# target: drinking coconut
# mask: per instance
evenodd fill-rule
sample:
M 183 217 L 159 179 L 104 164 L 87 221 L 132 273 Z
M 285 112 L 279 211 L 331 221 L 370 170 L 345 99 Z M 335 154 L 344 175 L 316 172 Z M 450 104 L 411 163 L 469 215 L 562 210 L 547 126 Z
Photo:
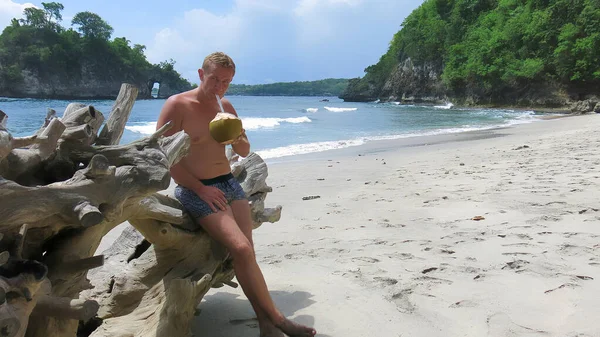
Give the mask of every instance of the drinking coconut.
M 228 144 L 234 141 L 242 132 L 242 123 L 240 119 L 235 115 L 230 113 L 223 112 L 219 112 L 215 117 L 209 124 L 209 131 L 213 139 L 218 142 L 222 144 Z

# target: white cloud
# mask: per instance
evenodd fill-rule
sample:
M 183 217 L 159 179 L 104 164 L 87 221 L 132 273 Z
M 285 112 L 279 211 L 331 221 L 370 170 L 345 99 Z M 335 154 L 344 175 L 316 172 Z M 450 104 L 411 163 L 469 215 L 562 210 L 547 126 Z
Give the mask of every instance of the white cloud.
M 187 79 L 195 79 L 197 70 L 201 65 L 204 55 L 216 50 L 229 50 L 240 35 L 239 30 L 239 18 L 235 15 L 217 16 L 202 9 L 196 9 L 184 13 L 182 19 L 170 28 L 164 28 L 156 35 L 146 54 L 151 62 L 155 63 L 172 58 L 176 61 L 176 67 Z
M 297 15 L 302 16 L 309 15 L 315 12 L 320 12 L 324 9 L 336 6 L 347 6 L 354 7 L 358 6 L 363 2 L 360 0 L 301 0 L 297 6 L 294 11 Z
M 393 36 L 398 30 L 405 16 L 422 3 L 422 0 L 237 0 L 230 13 L 220 16 L 202 9 L 197 9 L 186 12 L 175 22 L 161 30 L 148 45 L 147 54 L 150 61 L 155 63 L 171 58 L 176 59 L 176 69 L 189 79 L 197 81 L 197 70 L 206 54 L 217 50 L 224 51 L 234 58 L 238 69 L 234 83 L 265 83 L 275 81 L 313 80 L 328 77 L 350 77 L 361 76 L 364 68 L 376 62 L 386 50 Z
M 30 3 L 22 3 L 24 4 L 14 2 L 11 0 L 0 0 L 0 31 L 10 24 L 13 18 L 18 18 L 16 19 L 22 18 L 23 10 L 28 7 L 37 7 Z

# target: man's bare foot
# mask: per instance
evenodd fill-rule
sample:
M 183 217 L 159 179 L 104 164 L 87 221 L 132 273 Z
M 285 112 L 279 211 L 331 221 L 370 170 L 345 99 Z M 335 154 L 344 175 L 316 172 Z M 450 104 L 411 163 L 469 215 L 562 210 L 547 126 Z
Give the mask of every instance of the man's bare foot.
M 267 322 L 259 322 L 260 336 L 261 337 L 285 337 L 285 336 L 282 331 L 273 325 L 270 321 L 265 321 Z
M 314 336 L 317 332 L 313 328 L 302 325 L 294 322 L 286 318 L 285 318 L 280 322 L 274 325 L 287 335 L 291 337 L 310 337 Z

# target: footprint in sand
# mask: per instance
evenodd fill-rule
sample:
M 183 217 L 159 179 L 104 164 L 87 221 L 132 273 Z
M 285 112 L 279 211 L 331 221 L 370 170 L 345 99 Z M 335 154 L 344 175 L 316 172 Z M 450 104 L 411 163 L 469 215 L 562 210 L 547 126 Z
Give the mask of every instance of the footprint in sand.
M 390 286 L 394 285 L 398 283 L 398 280 L 392 278 L 386 277 L 374 277 L 373 279 L 376 281 L 388 286 Z
M 561 289 L 565 289 L 569 288 L 572 289 L 580 287 L 578 284 L 572 283 L 565 283 L 555 288 L 544 291 L 545 294 L 548 294 L 556 291 Z
M 424 287 L 428 291 L 432 289 L 437 286 L 444 285 L 449 285 L 453 284 L 453 281 L 445 279 L 427 276 L 420 276 L 415 278 L 412 280 L 416 281 L 419 286 L 420 287 Z
M 500 269 L 507 269 L 518 270 L 524 268 L 527 264 L 528 266 L 529 262 L 524 260 L 516 260 L 507 263 Z
M 512 321 L 512 320 L 506 313 L 497 313 L 488 317 L 487 321 L 488 329 L 488 337 L 522 337 L 545 336 L 549 336 L 548 332 L 520 325 Z
M 265 256 L 262 260 L 261 258 L 261 263 L 274 264 L 281 263 L 282 261 L 276 257 L 279 257 L 275 255 L 267 255 L 269 256 Z
M 393 259 L 405 260 L 409 260 L 416 259 L 416 258 L 413 254 L 409 253 L 394 252 L 394 253 L 384 255 L 386 256 Z M 423 258 L 419 258 L 417 259 L 424 260 Z
M 457 308 L 472 307 L 476 307 L 478 306 L 477 303 L 473 302 L 469 300 L 464 300 L 457 302 L 450 305 L 449 307 L 452 308 Z
M 256 318 L 250 318 L 246 319 L 232 319 L 231 318 L 230 323 L 234 325 L 239 325 L 244 324 L 249 327 L 252 328 L 258 328 L 258 322 Z
M 524 252 L 504 252 L 506 253 L 502 253 L 502 255 L 515 256 L 534 255 L 535 254 Z
M 293 254 L 289 253 L 291 254 L 285 254 L 284 257 L 289 260 L 295 260 L 300 259 L 303 257 L 299 255 L 301 254 Z
M 535 247 L 535 245 L 528 243 L 513 243 L 511 244 L 503 244 L 500 246 L 507 247 Z
M 391 297 L 391 301 L 396 304 L 398 310 L 402 313 L 409 314 L 413 313 L 416 309 L 415 305 L 409 300 L 409 296 L 412 294 L 413 290 L 412 288 L 407 288 L 395 293 Z
M 367 257 L 355 257 L 351 259 L 354 261 L 360 261 L 370 263 L 376 263 L 381 261 L 375 258 Z
M 569 256 L 579 256 L 587 254 L 593 254 L 593 249 L 583 246 L 579 246 L 568 244 L 562 244 L 561 247 L 558 251 L 559 254 Z

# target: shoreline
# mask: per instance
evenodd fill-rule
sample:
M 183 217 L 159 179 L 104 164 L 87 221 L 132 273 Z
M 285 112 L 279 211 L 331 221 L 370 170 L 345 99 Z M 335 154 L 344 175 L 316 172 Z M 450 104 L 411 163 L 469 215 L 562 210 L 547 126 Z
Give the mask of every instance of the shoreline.
M 553 107 L 549 107 L 541 105 L 524 106 L 510 105 L 462 105 L 453 103 L 450 101 L 421 101 L 417 102 L 405 101 L 382 101 L 378 100 L 360 101 L 347 101 L 335 95 L 250 95 L 232 94 L 226 96 L 241 97 L 304 97 L 327 98 L 335 98 L 340 100 L 345 103 L 375 103 L 379 104 L 390 103 L 400 103 L 400 105 L 433 106 L 443 104 L 452 103 L 455 108 L 474 109 L 507 109 L 523 111 L 533 111 L 541 113 L 558 113 L 571 114 L 570 107 L 574 104 L 586 100 L 572 101 L 561 106 Z M 117 95 L 85 96 L 70 96 L 66 95 L 50 96 L 45 95 L 35 96 L 0 96 L 0 102 L 4 99 L 17 100 L 21 99 L 24 100 L 32 99 L 39 100 L 55 100 L 78 101 L 116 100 Z M 166 99 L 169 97 L 153 97 L 150 95 L 147 97 L 139 97 L 135 100 L 157 100 Z
M 323 159 L 325 157 L 332 157 L 336 158 L 351 155 L 362 155 L 370 153 L 386 152 L 401 148 L 415 147 L 447 143 L 486 139 L 505 136 L 511 129 L 524 127 L 552 120 L 577 117 L 586 115 L 558 115 L 556 116 L 537 116 L 537 120 L 527 123 L 516 124 L 492 127 L 487 129 L 464 131 L 431 135 L 420 135 L 390 139 L 386 139 L 370 140 L 362 144 L 332 149 L 316 152 L 276 157 L 264 159 L 267 164 L 272 165 L 284 164 L 289 162 L 312 161 Z

